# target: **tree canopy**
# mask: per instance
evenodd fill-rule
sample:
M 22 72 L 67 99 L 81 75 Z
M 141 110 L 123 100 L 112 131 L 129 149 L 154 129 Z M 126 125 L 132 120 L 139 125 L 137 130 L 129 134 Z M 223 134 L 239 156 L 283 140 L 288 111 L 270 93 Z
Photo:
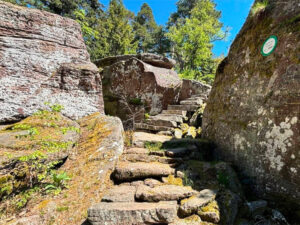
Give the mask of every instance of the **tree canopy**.
M 122 0 L 110 0 L 107 10 L 105 11 L 102 4 L 97 0 L 6 0 L 6 1 L 25 6 L 35 7 L 42 10 L 46 10 L 57 14 L 75 19 L 81 26 L 83 35 L 92 61 L 109 56 L 136 53 L 144 53 L 148 52 L 162 54 L 176 59 L 178 63 L 177 69 L 183 78 L 194 79 L 201 80 L 208 83 L 212 83 L 216 69 L 220 58 L 215 59 L 212 52 L 214 41 L 220 40 L 224 38 L 226 33 L 222 31 L 223 24 L 220 21 L 221 13 L 215 9 L 216 6 L 213 0 L 178 0 L 177 5 L 177 11 L 170 15 L 168 23 L 164 26 L 156 23 L 151 7 L 146 2 L 142 5 L 140 10 L 137 15 L 125 8 Z

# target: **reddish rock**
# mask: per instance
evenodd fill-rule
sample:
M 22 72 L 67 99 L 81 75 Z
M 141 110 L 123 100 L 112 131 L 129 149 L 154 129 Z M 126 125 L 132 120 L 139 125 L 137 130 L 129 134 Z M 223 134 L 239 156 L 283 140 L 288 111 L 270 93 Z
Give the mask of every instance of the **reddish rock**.
M 177 73 L 173 70 L 153 66 L 142 61 L 136 58 L 130 58 L 124 61 L 118 61 L 110 66 L 105 67 L 103 73 L 103 90 L 105 101 L 105 112 L 111 115 L 116 115 L 124 121 L 133 116 L 132 114 L 124 102 L 128 102 L 127 103 L 135 113 L 140 112 L 135 116 L 139 115 L 138 120 L 144 119 L 143 118 L 145 111 L 150 112 L 150 114 L 158 114 L 170 104 L 175 104 L 178 99 L 182 81 L 180 79 Z
M 222 158 L 232 162 L 246 175 L 252 179 L 256 191 L 272 199 L 279 199 L 281 204 L 290 200 L 298 204 L 300 197 L 300 159 L 299 155 L 300 137 L 300 59 L 299 51 L 300 47 L 299 22 L 300 5 L 292 1 L 283 1 L 269 0 L 266 8 L 259 11 L 254 15 L 250 15 L 231 47 L 228 57 L 223 60 L 218 69 L 213 87 L 204 113 L 203 126 L 203 135 L 216 143 L 218 147 L 216 153 Z M 276 35 L 278 39 L 278 44 L 274 52 L 267 56 L 263 56 L 260 51 L 264 41 L 272 35 Z M 292 211 L 297 210 L 293 207 Z
M 209 94 L 211 90 L 211 86 L 203 83 L 199 81 L 183 79 L 182 81 L 182 85 L 180 93 L 179 100 L 180 101 L 187 99 L 193 96 L 194 95 L 196 95 L 200 97 L 204 100 L 207 100 Z
M 1 110 L 0 115 L 0 122 L 13 121 L 31 114 L 42 106 L 45 101 L 64 105 L 65 109 L 63 112 L 67 117 L 78 118 L 97 111 L 103 112 L 103 103 L 101 91 L 101 80 L 97 69 L 95 65 L 91 64 L 88 53 L 86 49 L 79 25 L 73 20 L 43 11 L 21 7 L 0 1 L 0 106 Z

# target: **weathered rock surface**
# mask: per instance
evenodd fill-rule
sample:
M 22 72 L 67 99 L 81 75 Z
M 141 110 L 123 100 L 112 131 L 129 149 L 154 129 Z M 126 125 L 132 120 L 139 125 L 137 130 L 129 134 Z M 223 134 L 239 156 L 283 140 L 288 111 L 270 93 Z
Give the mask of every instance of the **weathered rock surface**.
M 105 194 L 102 199 L 102 202 L 134 202 L 135 198 L 136 186 L 122 185 L 120 186 L 115 186 L 108 190 L 108 193 Z
M 200 97 L 205 101 L 206 101 L 208 97 L 211 90 L 211 86 L 198 81 L 192 80 L 183 79 L 182 87 L 180 92 L 179 101 L 181 101 L 192 97 L 196 95 Z
M 216 153 L 222 158 L 232 162 L 246 175 L 254 181 L 253 186 L 258 193 L 266 195 L 266 197 L 279 200 L 282 205 L 283 200 L 297 202 L 300 198 L 300 159 L 299 155 L 300 137 L 300 81 L 299 77 L 300 65 L 299 50 L 300 46 L 299 21 L 300 6 L 298 1 L 283 1 L 269 0 L 266 8 L 253 15 L 249 15 L 247 20 L 231 47 L 229 54 L 219 66 L 214 84 L 204 113 L 203 126 L 203 135 L 215 142 L 218 146 Z M 266 57 L 262 56 L 260 49 L 266 39 L 275 34 L 278 38 L 278 44 L 273 53 Z
M 1 85 L 0 90 L 0 122 L 14 121 L 30 115 L 42 106 L 45 101 L 64 105 L 65 109 L 62 114 L 72 118 L 79 118 L 98 111 L 103 112 L 102 86 L 100 76 L 97 67 L 91 63 L 81 33 L 80 26 L 73 20 L 43 11 L 21 7 L 0 1 L 0 81 Z
M 79 125 L 75 122 L 57 113 L 48 112 L 43 115 L 33 115 L 18 123 L 6 126 L 6 128 L 0 131 L 0 199 L 5 196 L 8 196 L 21 190 L 29 188 L 39 182 L 38 176 L 53 168 L 58 162 L 62 162 L 70 155 L 72 155 L 74 144 L 79 140 L 79 134 L 72 128 L 79 129 Z M 43 117 L 56 118 L 56 127 L 52 127 L 45 125 L 50 121 Z M 66 132 L 61 132 L 62 128 L 68 131 Z
M 212 222 L 210 223 L 218 224 L 220 221 L 220 214 L 218 202 L 214 200 L 214 201 L 209 202 L 206 206 L 203 206 L 199 209 L 198 209 L 197 213 L 203 221 Z
M 144 62 L 153 66 L 158 67 L 169 69 L 171 69 L 175 66 L 176 62 L 175 60 L 159 55 L 154 54 L 150 53 L 141 53 L 143 54 L 133 55 L 125 55 L 108 57 L 100 60 L 96 61 L 96 66 L 104 68 L 102 67 L 110 66 L 120 61 L 124 61 L 128 60 L 132 58 L 136 58 Z
M 181 85 L 181 81 L 177 73 L 173 70 L 153 66 L 133 57 L 132 57 L 124 61 L 118 61 L 111 65 L 104 68 L 103 75 L 103 90 L 105 102 L 105 110 L 107 114 L 119 116 L 122 120 L 128 119 L 131 116 L 128 107 L 131 107 L 136 114 L 136 120 L 142 120 L 145 112 L 142 112 L 144 109 L 151 114 L 157 114 L 167 107 L 168 104 L 174 104 L 178 98 Z
M 143 201 L 149 202 L 168 201 L 184 199 L 185 198 L 190 197 L 197 194 L 198 192 L 194 190 L 190 187 L 186 186 L 170 185 L 166 185 L 156 186 L 152 188 L 145 185 L 142 186 L 142 185 L 137 188 L 136 195 L 136 199 Z
M 199 209 L 215 199 L 217 192 L 214 190 L 207 189 L 200 191 L 198 195 L 191 197 L 187 199 L 182 200 L 179 208 L 179 212 L 181 216 L 188 216 L 197 213 L 197 212 Z
M 147 224 L 168 224 L 173 222 L 177 217 L 177 206 L 176 201 L 172 202 L 146 203 L 100 203 L 93 206 L 88 210 L 88 218 L 89 222 L 93 225 L 125 225 L 134 224 L 138 225 Z
M 171 168 L 169 165 L 160 163 L 146 163 L 140 162 L 134 163 L 120 162 L 116 167 L 116 168 L 113 174 L 113 178 L 118 181 L 122 181 L 138 179 L 153 177 L 158 177 L 167 176 L 175 173 L 175 169 Z
M 174 221 L 176 222 L 174 222 L 169 225 L 206 225 L 206 223 L 203 223 L 200 217 L 196 215 L 192 215 L 192 216 L 182 219 L 178 219 Z

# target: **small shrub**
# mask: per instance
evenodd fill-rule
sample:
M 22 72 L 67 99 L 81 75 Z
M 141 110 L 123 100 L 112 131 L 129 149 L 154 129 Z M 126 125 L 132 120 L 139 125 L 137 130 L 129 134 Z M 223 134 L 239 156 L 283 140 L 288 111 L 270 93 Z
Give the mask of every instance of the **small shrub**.
M 257 2 L 253 5 L 251 10 L 251 14 L 254 15 L 259 12 L 263 10 L 267 7 L 269 3 L 268 4 L 268 0 L 264 0 L 260 2 Z
M 67 183 L 71 178 L 68 176 L 66 172 L 63 172 L 59 173 L 55 171 L 52 171 L 51 177 L 52 183 L 47 185 L 45 188 L 46 192 L 53 192 L 55 194 L 59 194 L 63 188 L 68 188 Z

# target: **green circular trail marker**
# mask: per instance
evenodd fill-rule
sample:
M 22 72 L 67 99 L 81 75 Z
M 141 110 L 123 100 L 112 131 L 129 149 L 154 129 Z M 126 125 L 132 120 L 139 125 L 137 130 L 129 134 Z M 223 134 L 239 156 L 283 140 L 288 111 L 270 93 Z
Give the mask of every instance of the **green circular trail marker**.
M 273 35 L 269 37 L 264 43 L 261 48 L 261 54 L 264 56 L 268 56 L 275 50 L 277 46 L 278 40 L 277 36 Z

